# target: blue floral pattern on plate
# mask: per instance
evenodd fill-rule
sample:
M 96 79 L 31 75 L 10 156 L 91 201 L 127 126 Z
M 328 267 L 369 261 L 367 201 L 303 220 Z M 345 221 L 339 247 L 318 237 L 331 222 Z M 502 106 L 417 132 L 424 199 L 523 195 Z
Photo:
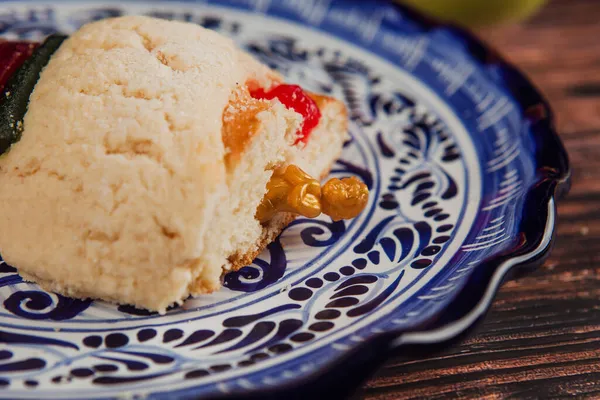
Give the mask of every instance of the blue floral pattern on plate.
M 36 39 L 58 31 L 69 33 L 88 21 L 128 14 L 142 14 L 197 23 L 230 36 L 257 58 L 308 89 L 343 98 L 349 107 L 351 137 L 331 173 L 335 176 L 358 175 L 373 193 L 367 211 L 351 222 L 298 219 L 253 264 L 226 276 L 223 291 L 187 303 L 163 316 L 130 307 L 65 298 L 23 281 L 13 267 L 0 263 L 0 387 L 12 397 L 107 398 L 125 393 L 153 398 L 253 394 L 302 384 L 305 389 L 343 367 L 350 373 L 358 360 L 379 358 L 385 350 L 443 343 L 460 335 L 483 315 L 501 281 L 513 267 L 538 260 L 549 248 L 555 219 L 554 194 L 568 182 L 567 158 L 552 128 L 550 110 L 540 96 L 520 74 L 464 32 L 423 20 L 420 16 L 385 1 L 317 0 L 313 1 L 211 0 L 176 3 L 115 2 L 105 6 L 66 1 L 54 6 L 32 1 L 0 3 L 0 32 L 4 37 Z

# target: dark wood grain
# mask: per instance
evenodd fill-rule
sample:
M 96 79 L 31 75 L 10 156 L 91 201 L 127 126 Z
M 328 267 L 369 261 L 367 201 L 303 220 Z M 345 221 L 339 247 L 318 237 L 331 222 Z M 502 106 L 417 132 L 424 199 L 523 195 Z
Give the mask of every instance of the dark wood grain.
M 500 292 L 492 309 L 476 335 L 457 346 L 436 357 L 416 360 L 392 359 L 374 375 L 357 397 L 375 400 L 425 398 L 473 398 L 492 399 L 515 398 L 600 398 L 600 0 L 555 0 L 536 16 L 523 24 L 480 32 L 480 36 L 526 72 L 547 97 L 555 110 L 558 129 L 569 152 L 573 171 L 573 186 L 569 196 L 559 204 L 558 236 L 555 248 L 549 260 L 538 271 L 516 281 L 507 283 Z

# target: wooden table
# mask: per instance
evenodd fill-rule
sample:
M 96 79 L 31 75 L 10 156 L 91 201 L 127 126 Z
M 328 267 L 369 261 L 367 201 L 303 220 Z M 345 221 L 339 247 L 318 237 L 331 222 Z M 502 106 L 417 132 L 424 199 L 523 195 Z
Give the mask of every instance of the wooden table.
M 498 295 L 495 304 L 477 334 L 459 345 L 434 358 L 405 361 L 392 359 L 374 375 L 357 397 L 369 399 L 456 398 L 564 398 L 570 396 L 600 398 L 600 0 L 556 0 L 534 18 L 522 25 L 481 32 L 481 36 L 527 73 L 548 98 L 556 113 L 558 129 L 569 152 L 573 173 L 573 185 L 569 196 L 560 203 L 558 233 L 555 249 L 546 264 L 533 274 L 506 284 Z

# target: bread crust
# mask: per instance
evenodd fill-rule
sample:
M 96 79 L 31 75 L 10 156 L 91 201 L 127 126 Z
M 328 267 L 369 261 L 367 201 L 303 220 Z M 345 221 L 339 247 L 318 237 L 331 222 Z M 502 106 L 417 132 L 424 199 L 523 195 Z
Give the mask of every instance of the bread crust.
M 260 253 L 283 232 L 283 230 L 297 218 L 296 214 L 286 213 L 282 213 L 263 227 L 263 232 L 254 249 L 250 250 L 244 254 L 235 254 L 229 257 L 229 261 L 231 265 L 229 271 L 223 271 L 226 272 L 236 271 L 251 264 Z

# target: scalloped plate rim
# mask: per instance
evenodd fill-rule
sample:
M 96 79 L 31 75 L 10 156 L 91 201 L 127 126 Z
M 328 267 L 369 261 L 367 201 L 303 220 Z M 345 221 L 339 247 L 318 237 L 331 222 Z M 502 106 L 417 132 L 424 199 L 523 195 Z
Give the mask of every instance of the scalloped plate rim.
M 550 125 L 546 131 L 556 146 L 552 149 L 564 167 L 555 178 L 550 178 L 551 193 L 548 197 L 540 199 L 540 203 L 547 206 L 547 214 L 539 241 L 530 247 L 524 254 L 508 256 L 496 267 L 483 294 L 475 304 L 457 319 L 440 326 L 435 326 L 435 318 L 451 307 L 454 300 L 469 288 L 468 278 L 462 289 L 456 291 L 446 305 L 430 319 L 432 323 L 420 330 L 392 330 L 371 336 L 366 342 L 355 346 L 352 350 L 356 353 L 367 350 L 379 340 L 385 343 L 381 348 L 396 353 L 402 350 L 410 351 L 415 350 L 425 356 L 430 352 L 421 350 L 423 345 L 437 344 L 444 348 L 450 345 L 478 324 L 486 315 L 506 280 L 513 274 L 536 262 L 541 256 L 542 263 L 550 253 L 556 234 L 556 225 L 558 217 L 557 205 L 561 197 L 565 196 L 570 189 L 572 174 L 567 152 L 554 126 L 554 114 L 548 101 L 532 81 L 512 63 L 502 56 L 496 53 L 499 65 L 510 70 L 533 90 L 547 114 L 545 120 Z M 425 16 L 406 5 L 394 3 L 396 7 L 411 14 L 411 18 L 416 19 L 422 24 L 430 26 L 440 26 L 455 34 L 461 35 L 489 52 L 496 52 L 494 48 L 483 41 L 471 31 L 449 23 L 444 23 Z M 325 365 L 318 371 L 307 377 L 301 382 L 291 382 L 285 387 L 261 392 L 268 396 L 274 394 L 278 396 L 285 391 L 289 394 L 294 387 L 310 384 L 311 380 L 320 373 L 326 374 L 341 364 L 341 360 L 333 360 L 329 365 Z M 469 273 L 469 278 L 479 270 L 503 259 L 499 254 L 479 263 Z M 358 387 L 373 370 L 362 371 L 363 377 L 353 386 Z M 381 356 L 378 365 L 386 361 L 390 355 Z
M 553 187 L 549 196 L 541 199 L 540 203 L 548 208 L 539 241 L 535 243 L 523 254 L 508 256 L 496 267 L 483 294 L 473 306 L 455 320 L 440 326 L 435 326 L 435 318 L 451 307 L 454 300 L 470 288 L 468 279 L 462 289 L 457 291 L 442 309 L 430 318 L 431 324 L 419 330 L 392 330 L 373 335 L 363 343 L 354 346 L 349 352 L 358 353 L 368 351 L 378 341 L 384 341 L 379 351 L 389 350 L 394 353 L 404 350 L 428 355 L 429 351 L 423 351 L 421 346 L 435 344 L 447 347 L 477 325 L 486 315 L 493 303 L 499 290 L 511 275 L 528 267 L 537 260 L 543 261 L 550 253 L 556 234 L 556 225 L 558 217 L 557 206 L 559 200 L 567 194 L 570 188 L 572 173 L 567 153 L 554 125 L 554 115 L 548 101 L 531 80 L 518 69 L 515 65 L 499 54 L 495 53 L 501 66 L 510 70 L 533 90 L 547 114 L 545 121 L 550 125 L 546 132 L 555 143 L 553 150 L 564 167 L 555 178 L 545 177 Z M 343 356 L 323 366 L 312 374 L 298 381 L 290 382 L 276 389 L 255 391 L 236 397 L 241 399 L 261 395 L 261 398 L 278 398 L 284 393 L 292 398 L 302 398 L 303 394 L 293 392 L 298 391 L 299 387 L 309 385 L 318 377 L 322 378 L 336 368 L 341 368 Z M 464 36 L 472 42 L 483 47 L 487 52 L 496 52 L 495 48 L 485 43 L 470 31 L 452 24 L 438 21 L 425 16 L 406 5 L 395 3 L 393 5 L 411 14 L 411 18 L 416 19 L 421 23 L 430 26 L 440 26 L 456 34 Z M 502 260 L 502 256 L 496 255 L 480 262 L 469 273 L 469 278 L 480 269 Z M 353 386 L 357 389 L 373 370 L 361 371 L 362 375 Z M 378 366 L 391 356 L 379 354 L 371 358 L 379 358 Z M 219 399 L 229 398 L 228 394 L 219 397 Z M 377 0 L 385 4 L 387 0 Z

